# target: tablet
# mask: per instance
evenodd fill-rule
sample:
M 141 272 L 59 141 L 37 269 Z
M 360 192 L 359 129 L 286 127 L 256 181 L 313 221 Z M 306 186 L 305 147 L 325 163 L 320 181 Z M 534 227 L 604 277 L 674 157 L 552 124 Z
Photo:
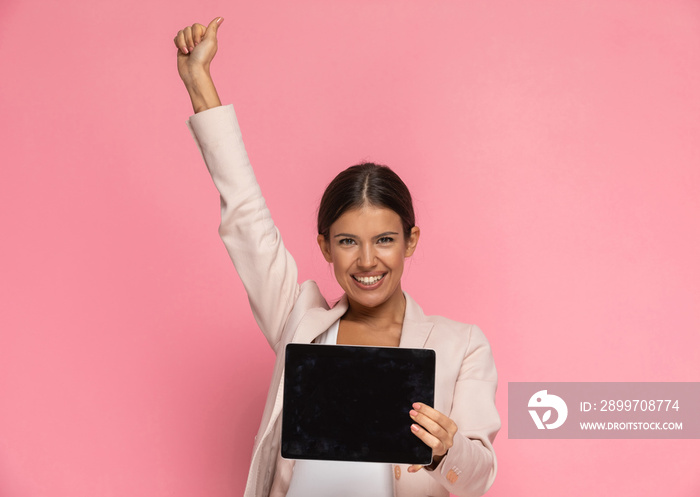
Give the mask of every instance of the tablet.
M 429 349 L 307 344 L 288 344 L 286 348 L 281 452 L 284 458 L 416 464 L 431 464 L 432 450 L 412 433 L 410 427 L 413 422 L 409 415 L 413 402 L 422 402 L 434 406 L 435 352 Z

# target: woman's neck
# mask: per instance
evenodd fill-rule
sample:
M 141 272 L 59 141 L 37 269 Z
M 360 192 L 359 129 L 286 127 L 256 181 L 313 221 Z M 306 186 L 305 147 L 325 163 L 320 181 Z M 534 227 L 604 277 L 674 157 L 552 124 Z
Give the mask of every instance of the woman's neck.
M 386 329 L 396 326 L 402 326 L 404 318 L 406 306 L 406 299 L 402 292 L 399 288 L 390 299 L 378 306 L 372 307 L 362 306 L 348 298 L 348 309 L 341 319 L 363 325 L 369 328 Z

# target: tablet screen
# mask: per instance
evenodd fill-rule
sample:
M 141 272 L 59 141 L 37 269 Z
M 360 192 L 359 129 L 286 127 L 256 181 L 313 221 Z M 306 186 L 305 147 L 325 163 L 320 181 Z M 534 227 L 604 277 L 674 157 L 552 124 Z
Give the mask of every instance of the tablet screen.
M 430 464 L 432 455 L 432 450 L 411 432 L 410 427 L 413 422 L 408 414 L 414 402 L 422 402 L 430 406 L 434 404 L 435 352 L 429 349 L 306 344 L 288 344 L 286 348 L 282 435 L 282 456 L 286 458 L 420 464 Z

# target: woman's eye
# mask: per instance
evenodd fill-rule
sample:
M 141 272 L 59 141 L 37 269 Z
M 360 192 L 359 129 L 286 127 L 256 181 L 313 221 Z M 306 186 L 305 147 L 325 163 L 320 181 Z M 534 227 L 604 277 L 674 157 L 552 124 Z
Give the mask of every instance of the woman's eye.
M 391 237 L 387 237 L 389 236 L 385 237 L 382 237 L 378 239 L 378 243 L 384 244 L 393 242 L 395 240 Z
M 353 239 L 349 238 L 343 238 L 345 239 L 340 239 L 339 242 L 340 245 L 351 245 L 355 243 L 355 242 Z

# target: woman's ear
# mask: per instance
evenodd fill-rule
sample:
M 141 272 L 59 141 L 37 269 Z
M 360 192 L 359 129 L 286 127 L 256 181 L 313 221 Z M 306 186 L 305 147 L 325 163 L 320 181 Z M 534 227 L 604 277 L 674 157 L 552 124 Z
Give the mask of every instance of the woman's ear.
M 417 246 L 420 235 L 420 229 L 415 225 L 411 230 L 410 234 L 406 242 L 406 246 L 405 257 L 409 257 L 413 255 Z
M 327 262 L 332 263 L 332 259 L 330 249 L 330 245 L 327 239 L 320 233 L 317 238 L 317 242 L 324 257 Z

